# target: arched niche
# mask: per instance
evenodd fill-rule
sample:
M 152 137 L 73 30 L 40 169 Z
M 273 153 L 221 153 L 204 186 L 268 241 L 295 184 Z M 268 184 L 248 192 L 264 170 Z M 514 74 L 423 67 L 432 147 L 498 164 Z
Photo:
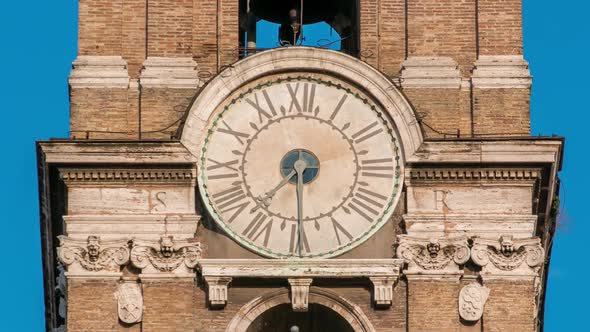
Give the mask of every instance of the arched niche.
M 311 287 L 309 294 L 309 303 L 323 306 L 333 311 L 346 321 L 355 332 L 373 332 L 375 330 L 367 317 L 359 307 L 333 292 L 315 287 Z M 251 324 L 260 316 L 269 310 L 283 304 L 291 304 L 288 290 L 281 290 L 268 293 L 254 299 L 242 307 L 230 322 L 226 328 L 226 332 L 247 332 Z
M 205 86 L 194 101 L 190 108 L 182 131 L 181 142 L 193 155 L 198 156 L 200 151 L 207 124 L 220 103 L 227 99 L 234 91 L 249 82 L 265 76 L 279 73 L 298 72 L 319 72 L 347 82 L 363 89 L 381 107 L 386 110 L 395 125 L 402 143 L 402 155 L 406 161 L 413 155 L 423 142 L 423 138 L 420 126 L 410 105 L 398 88 L 385 76 L 380 72 L 366 63 L 343 53 L 324 49 L 304 47 L 291 47 L 270 50 L 251 56 L 232 65 L 222 71 Z

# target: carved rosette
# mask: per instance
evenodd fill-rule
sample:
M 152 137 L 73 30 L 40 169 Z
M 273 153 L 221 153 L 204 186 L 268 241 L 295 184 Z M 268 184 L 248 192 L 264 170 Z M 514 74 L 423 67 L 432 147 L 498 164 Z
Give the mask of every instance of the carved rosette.
M 136 283 L 126 282 L 119 285 L 117 290 L 118 310 L 118 315 L 120 320 L 125 323 L 130 324 L 141 322 L 143 309 L 143 299 L 140 285 Z
M 59 236 L 60 245 L 57 249 L 58 258 L 64 265 L 68 266 L 68 273 L 79 273 L 120 272 L 120 266 L 127 264 L 129 261 L 130 253 L 127 239 L 103 241 L 97 236 L 89 236 L 86 240 L 72 239 L 65 236 Z
M 406 235 L 398 235 L 397 256 L 406 260 L 408 267 L 406 274 L 448 274 L 459 273 L 459 266 L 469 261 L 470 251 L 466 237 L 443 238 L 437 239 L 428 239 L 413 237 Z
M 478 320 L 483 316 L 484 307 L 489 295 L 490 291 L 489 289 L 476 283 L 470 283 L 462 288 L 459 295 L 459 312 L 462 319 L 473 322 Z
M 174 273 L 187 274 L 192 272 L 201 256 L 202 251 L 199 242 L 193 242 L 185 240 L 174 240 L 172 236 L 163 237 L 158 241 L 154 241 L 134 240 L 133 246 L 130 257 L 132 264 L 136 267 L 142 269 L 142 273 Z
M 523 239 L 514 239 L 510 236 L 503 236 L 498 240 L 491 240 L 478 238 L 474 239 L 471 256 L 474 263 L 482 267 L 482 273 L 487 274 L 525 276 L 533 276 L 537 274 L 545 258 L 545 253 L 539 238 Z

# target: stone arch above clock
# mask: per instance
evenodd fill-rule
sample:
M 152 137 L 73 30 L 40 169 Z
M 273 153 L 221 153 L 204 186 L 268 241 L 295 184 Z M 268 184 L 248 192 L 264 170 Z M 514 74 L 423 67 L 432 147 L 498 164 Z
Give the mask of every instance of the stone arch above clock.
M 202 145 L 206 126 L 217 107 L 239 88 L 252 81 L 268 75 L 289 72 L 318 72 L 344 81 L 362 88 L 368 96 L 387 112 L 392 121 L 401 140 L 400 146 L 404 160 L 410 159 L 423 142 L 422 132 L 413 110 L 409 103 L 400 91 L 389 79 L 376 69 L 364 62 L 339 52 L 323 49 L 303 47 L 274 49 L 251 56 L 230 66 L 221 72 L 205 86 L 191 105 L 182 131 L 181 142 L 193 155 L 198 156 Z

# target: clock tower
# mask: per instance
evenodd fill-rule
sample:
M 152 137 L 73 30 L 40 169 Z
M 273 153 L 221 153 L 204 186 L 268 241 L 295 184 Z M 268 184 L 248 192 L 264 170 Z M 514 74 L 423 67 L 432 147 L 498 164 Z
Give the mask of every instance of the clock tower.
M 79 0 L 79 51 L 69 79 L 71 108 L 70 137 L 37 143 L 47 331 L 208 331 L 212 332 L 347 331 L 542 331 L 546 279 L 559 197 L 557 174 L 561 166 L 563 138 L 530 136 L 529 106 L 531 75 L 522 54 L 521 1 L 362 0 L 358 1 L 180 0 Z M 330 33 L 309 46 L 317 24 L 329 27 Z

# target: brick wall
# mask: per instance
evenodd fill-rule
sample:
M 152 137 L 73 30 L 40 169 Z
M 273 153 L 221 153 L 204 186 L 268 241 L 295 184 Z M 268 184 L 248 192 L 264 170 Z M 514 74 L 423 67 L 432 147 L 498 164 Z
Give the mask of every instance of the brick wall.
M 190 89 L 176 89 L 151 88 L 142 90 L 141 106 L 142 138 L 157 138 L 170 139 L 172 134 L 176 131 L 180 122 L 179 120 L 184 114 L 191 102 L 196 90 Z M 154 132 L 163 130 L 163 132 Z
M 392 76 L 397 75 L 401 69 L 401 65 L 405 59 L 406 52 L 405 45 L 405 5 L 404 1 L 394 0 L 381 0 L 379 14 L 379 48 L 378 52 L 379 58 L 379 64 L 378 68 L 386 74 Z
M 535 331 L 535 323 L 534 318 L 536 314 L 535 301 L 535 294 L 533 280 L 531 279 L 527 281 L 493 280 L 484 281 L 484 285 L 490 289 L 490 295 L 484 309 L 483 322 L 484 332 L 497 332 L 508 331 L 531 332 Z
M 194 331 L 195 324 L 194 309 L 196 297 L 195 296 L 195 283 L 194 279 L 188 278 L 172 278 L 170 279 L 164 279 L 142 280 L 144 307 L 142 327 L 142 332 L 185 332 Z
M 527 135 L 530 135 L 530 89 L 474 89 L 473 93 L 474 99 L 474 131 L 476 135 L 495 134 L 501 133 Z
M 130 78 L 137 79 L 143 63 L 146 57 L 146 0 L 125 0 L 123 4 L 122 23 L 122 56 L 127 61 Z
M 80 55 L 121 55 L 122 47 L 122 6 L 123 0 L 79 0 L 79 31 L 78 46 Z
M 117 310 L 117 300 L 115 296 L 117 285 L 117 280 L 113 279 L 105 279 L 101 280 L 93 279 L 80 279 L 70 278 L 68 281 L 68 300 L 67 317 L 68 331 L 73 332 L 85 332 L 89 331 L 102 332 L 109 332 L 117 330 L 119 325 Z
M 148 56 L 153 57 L 188 57 L 192 56 L 193 7 L 193 0 L 152 0 L 148 2 Z
M 513 55 L 522 54 L 522 0 L 478 0 L 479 55 Z
M 447 332 L 455 332 L 459 330 L 460 326 L 458 309 L 457 305 L 459 290 L 459 281 L 445 280 L 426 280 L 412 277 L 408 277 L 408 324 L 410 332 L 427 332 L 432 331 Z
M 193 15 L 193 54 L 198 64 L 200 71 L 207 72 L 212 75 L 216 73 L 217 67 L 217 27 L 218 23 L 217 12 L 217 2 L 209 0 L 194 0 Z

